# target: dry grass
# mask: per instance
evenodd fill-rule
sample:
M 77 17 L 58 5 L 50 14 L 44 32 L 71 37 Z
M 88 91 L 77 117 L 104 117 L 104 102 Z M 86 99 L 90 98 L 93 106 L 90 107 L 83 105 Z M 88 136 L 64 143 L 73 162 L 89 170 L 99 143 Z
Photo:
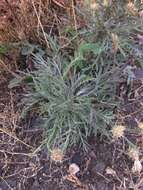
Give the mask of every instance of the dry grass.
M 42 21 L 43 25 L 47 25 L 49 21 L 49 14 L 48 5 L 48 1 L 42 1 L 40 0 L 36 1 L 22 0 L 18 3 L 17 1 L 12 1 L 2 0 L 1 5 L 1 12 L 4 12 L 2 13 L 1 13 L 0 17 L 2 21 L 0 27 L 0 37 L 1 35 L 0 41 L 16 41 L 30 39 L 28 38 L 34 37 L 34 36 L 38 31 L 38 27 L 39 27 L 34 9 L 33 8 L 33 3 L 34 3 L 37 9 L 38 13 L 39 16 Z
M 26 40 L 31 40 L 35 42 L 45 43 L 46 39 L 44 35 L 44 32 L 52 34 L 55 30 L 57 34 L 59 31 L 61 22 L 62 20 L 62 26 L 64 25 L 63 24 L 70 21 L 75 27 L 76 29 L 77 25 L 77 24 L 74 6 L 74 1 L 69 2 L 65 0 L 64 1 L 60 1 L 52 0 L 54 1 L 44 0 L 22 0 L 18 2 L 14 0 L 10 1 L 6 0 L 2 0 L 0 3 L 0 12 L 1 10 L 0 17 L 1 22 L 0 25 L 0 43 L 5 42 L 13 41 Z M 63 14 L 69 16 L 67 20 Z M 43 36 L 41 36 L 41 31 L 43 34 Z

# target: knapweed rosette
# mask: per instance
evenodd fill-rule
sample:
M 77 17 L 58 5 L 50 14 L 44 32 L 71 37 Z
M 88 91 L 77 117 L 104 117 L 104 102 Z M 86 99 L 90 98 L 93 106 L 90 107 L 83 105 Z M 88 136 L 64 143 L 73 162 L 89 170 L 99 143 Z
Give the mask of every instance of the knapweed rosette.
M 120 138 L 124 136 L 124 132 L 126 128 L 124 125 L 115 125 L 112 129 L 111 131 L 112 133 L 113 138 L 116 139 Z
M 139 149 L 137 148 L 129 148 L 128 154 L 131 159 L 134 160 L 138 160 L 139 158 Z
M 138 126 L 142 131 L 143 129 L 143 122 L 139 122 Z
M 57 162 L 62 162 L 64 157 L 64 154 L 62 150 L 58 148 L 54 148 L 51 152 L 51 153 L 50 157 L 52 161 Z

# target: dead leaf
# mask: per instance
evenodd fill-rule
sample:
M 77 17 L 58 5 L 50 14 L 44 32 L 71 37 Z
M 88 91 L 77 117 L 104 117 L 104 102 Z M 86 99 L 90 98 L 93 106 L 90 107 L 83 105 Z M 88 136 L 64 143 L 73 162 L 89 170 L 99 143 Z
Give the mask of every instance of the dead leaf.
M 106 174 L 108 174 L 114 176 L 116 175 L 116 171 L 109 167 L 107 167 L 106 170 Z
M 69 173 L 72 175 L 76 175 L 76 172 L 77 174 L 80 170 L 79 166 L 77 164 L 73 163 L 69 166 Z
M 140 161 L 138 159 L 134 161 L 134 164 L 132 168 L 132 172 L 135 173 L 140 173 L 142 169 L 142 165 Z

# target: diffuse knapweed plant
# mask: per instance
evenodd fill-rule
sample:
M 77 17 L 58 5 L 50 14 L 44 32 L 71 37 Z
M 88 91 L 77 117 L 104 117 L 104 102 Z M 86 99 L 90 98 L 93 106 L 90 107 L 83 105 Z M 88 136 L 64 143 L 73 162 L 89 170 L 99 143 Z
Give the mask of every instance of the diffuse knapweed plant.
M 125 24 L 121 27 L 120 19 L 121 15 L 117 15 L 115 11 L 115 20 L 113 15 L 110 19 L 110 9 L 109 4 L 108 9 L 103 7 L 104 14 L 100 14 L 101 10 L 96 14 L 92 16 L 86 31 L 77 34 L 79 40 L 80 36 L 81 38 L 73 47 L 75 48 L 72 53 L 67 50 L 64 51 L 54 40 L 45 35 L 48 39 L 51 49 L 46 50 L 46 54 L 40 51 L 37 53 L 31 52 L 35 70 L 27 74 L 32 79 L 29 85 L 30 89 L 23 100 L 26 111 L 36 106 L 39 115 L 43 120 L 42 126 L 44 127 L 46 132 L 45 134 L 46 142 L 48 149 L 53 149 L 56 147 L 60 148 L 64 150 L 73 145 L 77 145 L 78 142 L 87 150 L 87 141 L 88 137 L 94 134 L 95 135 L 99 132 L 103 135 L 108 135 L 108 127 L 113 124 L 114 118 L 113 110 L 117 106 L 116 91 L 117 84 L 120 80 L 120 67 L 126 59 L 126 55 L 130 52 L 132 52 L 132 46 L 128 37 L 132 30 L 132 23 L 130 26 Z M 114 129 L 115 135 L 118 136 L 118 131 Z M 69 45 L 69 47 L 73 41 L 71 39 Z M 123 36 L 127 32 L 128 35 Z M 73 40 L 77 40 L 76 36 Z
M 47 146 L 50 149 L 57 147 L 61 147 L 61 149 L 66 150 L 69 146 L 76 145 L 79 143 L 87 150 L 87 140 L 89 136 L 95 134 L 95 135 L 99 132 L 102 134 L 107 134 L 107 128 L 111 123 L 114 117 L 113 113 L 113 109 L 116 105 L 115 98 L 116 84 L 113 80 L 113 78 L 110 71 L 105 71 L 100 70 L 95 74 L 90 73 L 83 69 L 77 71 L 77 67 L 74 67 L 72 63 L 76 60 L 71 60 L 71 62 L 67 62 L 67 60 L 58 53 L 54 57 L 50 58 L 50 57 L 43 58 L 40 54 L 32 54 L 35 70 L 27 74 L 33 79 L 29 82 L 30 90 L 27 94 L 23 100 L 25 106 L 25 110 L 30 110 L 33 106 L 37 106 L 38 110 L 39 116 L 43 118 L 44 123 L 43 126 L 46 130 Z

